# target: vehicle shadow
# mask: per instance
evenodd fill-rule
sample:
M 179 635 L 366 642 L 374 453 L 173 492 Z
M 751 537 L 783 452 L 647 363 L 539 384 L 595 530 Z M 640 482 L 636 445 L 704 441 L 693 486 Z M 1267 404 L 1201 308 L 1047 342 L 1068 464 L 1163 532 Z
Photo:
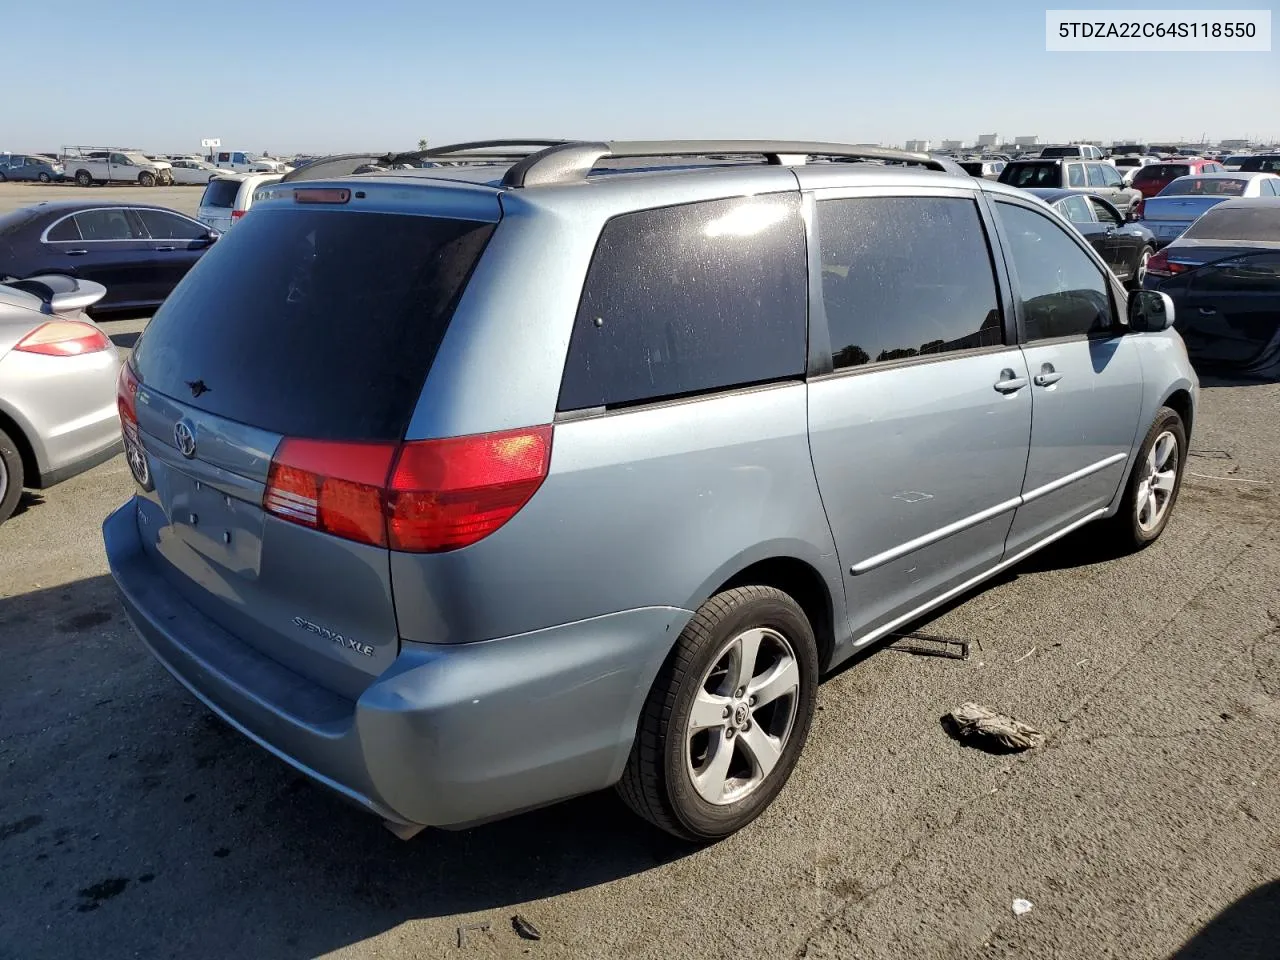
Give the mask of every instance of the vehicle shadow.
M 0 893 L 8 915 L 0 926 L 0 956 L 261 956 L 297 958 L 321 955 L 417 920 L 500 910 L 481 918 L 507 937 L 515 905 L 636 875 L 694 852 L 698 849 L 643 825 L 608 791 L 462 832 L 426 830 L 408 843 L 395 838 L 372 817 L 326 792 L 219 721 L 164 672 L 142 646 L 122 614 L 110 577 L 101 576 L 0 601 L 0 759 L 8 764 L 0 783 L 0 842 L 8 869 L 0 873 Z
M 1169 960 L 1274 960 L 1280 956 L 1280 880 L 1256 888 L 1221 912 L 1172 956 Z

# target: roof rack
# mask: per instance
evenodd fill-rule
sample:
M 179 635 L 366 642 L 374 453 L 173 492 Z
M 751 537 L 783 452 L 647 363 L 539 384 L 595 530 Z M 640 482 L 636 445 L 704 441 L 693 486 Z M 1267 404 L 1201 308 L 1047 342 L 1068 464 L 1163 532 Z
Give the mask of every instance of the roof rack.
M 334 178 L 407 164 L 416 164 L 426 160 L 440 160 L 445 162 L 512 161 L 522 159 L 543 149 L 563 145 L 570 142 L 560 139 L 499 139 L 456 143 L 416 151 L 335 155 L 318 158 L 284 175 L 281 182 Z
M 878 147 L 860 147 L 847 144 L 809 141 L 735 140 L 646 141 L 568 142 L 547 147 L 516 162 L 503 178 L 503 187 L 518 187 L 582 181 L 601 160 L 626 158 L 762 156 L 769 165 L 801 165 L 813 156 L 844 161 L 864 160 L 918 165 L 937 172 L 964 173 L 954 161 L 925 154 Z

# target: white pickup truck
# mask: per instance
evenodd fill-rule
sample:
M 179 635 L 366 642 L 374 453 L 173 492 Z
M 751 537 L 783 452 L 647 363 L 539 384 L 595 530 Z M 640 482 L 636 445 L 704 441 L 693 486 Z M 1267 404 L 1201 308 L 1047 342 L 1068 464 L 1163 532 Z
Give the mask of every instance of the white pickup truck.
M 172 166 L 168 161 L 150 159 L 140 152 L 83 148 L 63 148 L 63 162 L 66 175 L 72 178 L 81 186 L 90 186 L 96 183 L 137 183 L 146 187 L 172 184 Z
M 291 168 L 283 161 L 268 157 L 256 155 L 247 151 L 235 150 L 217 150 L 211 156 L 211 161 L 218 169 L 241 174 L 266 173 L 285 173 Z

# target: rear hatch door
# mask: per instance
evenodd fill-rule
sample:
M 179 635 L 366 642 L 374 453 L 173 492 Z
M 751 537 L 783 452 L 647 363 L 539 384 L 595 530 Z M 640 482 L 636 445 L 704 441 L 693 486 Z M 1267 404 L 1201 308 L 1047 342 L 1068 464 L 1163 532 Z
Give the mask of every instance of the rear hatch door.
M 344 462 L 363 462 L 370 450 L 394 449 L 402 438 L 452 311 L 499 215 L 495 198 L 490 221 L 397 212 L 356 212 L 347 207 L 270 204 L 213 247 L 168 298 L 140 339 L 130 364 L 139 382 L 135 406 L 141 444 L 146 451 L 139 519 L 143 542 L 177 592 L 210 618 L 259 651 L 343 696 L 354 698 L 398 655 L 399 641 L 391 590 L 389 549 L 374 541 L 320 531 L 315 500 L 274 493 L 264 509 L 273 459 L 286 444 L 324 450 Z M 385 468 L 368 482 L 385 484 Z
M 241 183 L 240 179 L 223 178 L 219 177 L 209 181 L 202 196 L 197 213 L 197 218 L 211 228 L 224 232 L 232 225 L 232 213 Z

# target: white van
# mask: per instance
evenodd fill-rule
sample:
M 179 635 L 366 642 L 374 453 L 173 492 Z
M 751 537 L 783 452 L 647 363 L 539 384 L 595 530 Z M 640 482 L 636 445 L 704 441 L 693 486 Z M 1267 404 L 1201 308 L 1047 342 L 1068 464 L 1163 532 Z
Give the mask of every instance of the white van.
M 218 168 L 232 172 L 245 174 L 252 173 L 285 173 L 290 168 L 282 161 L 259 156 L 246 151 L 230 150 L 217 150 L 211 155 L 213 164 Z
M 201 198 L 197 213 L 197 220 L 222 233 L 230 229 L 252 206 L 254 192 L 265 184 L 279 182 L 282 174 L 256 174 L 248 175 L 227 174 L 215 177 L 209 181 Z

